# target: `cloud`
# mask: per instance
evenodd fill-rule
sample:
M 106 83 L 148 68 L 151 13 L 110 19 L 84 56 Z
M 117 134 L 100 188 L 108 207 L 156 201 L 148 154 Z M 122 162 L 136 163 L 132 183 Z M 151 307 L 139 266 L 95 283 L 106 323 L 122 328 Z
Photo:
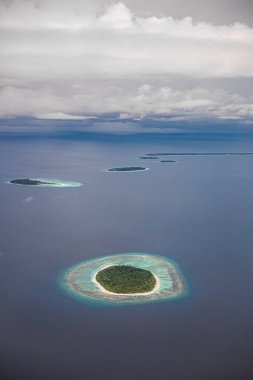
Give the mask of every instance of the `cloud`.
M 96 118 L 93 116 L 84 116 L 72 115 L 66 114 L 62 112 L 51 112 L 53 113 L 49 113 L 35 114 L 34 116 L 39 119 L 56 120 L 86 120 L 92 119 Z
M 43 119 L 76 120 L 94 119 L 94 116 L 88 116 L 77 114 L 81 111 L 89 115 L 110 114 L 114 113 L 118 114 L 120 119 L 132 118 L 139 119 L 145 117 L 162 116 L 167 115 L 174 116 L 185 115 L 190 118 L 202 117 L 225 118 L 253 118 L 253 96 L 243 96 L 236 93 L 219 89 L 212 90 L 207 88 L 197 87 L 187 90 L 179 90 L 166 86 L 154 86 L 147 83 L 138 87 L 128 88 L 126 86 L 120 87 L 113 86 L 109 88 L 102 84 L 101 85 L 89 90 L 88 94 L 81 91 L 67 94 L 55 93 L 41 89 L 33 90 L 9 88 L 4 91 L 0 99 L 3 108 L 8 115 L 12 115 L 12 103 L 17 104 L 15 111 L 17 116 L 21 116 L 23 111 L 26 115 L 31 115 L 37 118 Z M 61 106 L 62 112 L 55 112 L 53 111 Z
M 201 116 L 207 113 L 214 117 L 252 117 L 252 98 L 229 92 L 219 87 L 214 89 L 202 88 L 196 84 L 186 92 L 165 84 L 169 77 L 194 78 L 198 81 L 203 78 L 253 78 L 253 29 L 240 23 L 219 26 L 201 22 L 195 23 L 191 17 L 176 19 L 172 17 L 141 17 L 136 15 L 121 2 L 112 4 L 106 9 L 91 2 L 75 1 L 29 1 L 15 0 L 1 5 L 1 30 L 2 36 L 0 60 L 1 70 L 0 116 L 32 116 L 43 118 L 79 119 L 109 112 L 138 117 L 155 114 L 180 114 Z

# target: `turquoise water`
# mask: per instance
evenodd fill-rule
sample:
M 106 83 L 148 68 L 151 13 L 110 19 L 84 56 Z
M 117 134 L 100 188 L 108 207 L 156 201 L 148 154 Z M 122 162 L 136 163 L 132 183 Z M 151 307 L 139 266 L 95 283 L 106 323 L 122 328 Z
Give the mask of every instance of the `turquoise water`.
M 182 274 L 177 264 L 168 258 L 159 256 L 142 253 L 127 253 L 123 254 L 109 256 L 82 262 L 71 267 L 64 273 L 60 279 L 60 283 L 63 289 L 70 295 L 80 301 L 87 302 L 93 301 L 101 303 L 119 305 L 123 303 L 131 304 L 152 302 L 166 300 L 171 300 L 186 294 L 186 284 Z M 113 295 L 102 292 L 92 280 L 92 279 L 97 272 L 106 266 L 111 266 L 113 265 L 129 265 L 151 271 L 160 281 L 160 286 L 152 294 L 144 295 Z

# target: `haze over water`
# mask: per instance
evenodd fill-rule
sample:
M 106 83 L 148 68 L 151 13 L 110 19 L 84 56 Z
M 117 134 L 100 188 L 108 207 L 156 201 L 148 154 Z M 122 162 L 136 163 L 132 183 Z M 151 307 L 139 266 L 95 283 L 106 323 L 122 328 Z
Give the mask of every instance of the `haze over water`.
M 1 240 L 0 253 L 1 311 L 1 344 L 2 348 L 1 379 L 59 379 L 180 380 L 212 379 L 233 380 L 250 380 L 252 375 L 252 330 L 253 308 L 252 260 L 253 156 L 175 156 L 177 163 L 161 163 L 157 160 L 139 160 L 138 156 L 154 152 L 250 152 L 252 145 L 252 137 L 231 135 L 226 136 L 212 135 L 190 137 L 182 134 L 166 136 L 110 136 L 101 138 L 97 135 L 85 135 L 80 139 L 73 137 L 56 139 L 47 137 L 29 138 L 3 138 L 0 143 L 1 175 Z M 177 301 L 142 305 L 115 307 L 96 307 L 80 303 L 65 294 L 58 285 L 57 279 L 65 268 L 81 261 L 124 252 L 145 252 L 169 257 L 179 264 L 188 281 L 190 295 Z M 10 186 L 5 183 L 10 178 L 56 178 L 83 182 L 83 186 L 78 188 L 37 188 L 26 186 Z M 107 168 L 138 165 L 150 167 L 150 171 L 137 173 L 107 173 Z

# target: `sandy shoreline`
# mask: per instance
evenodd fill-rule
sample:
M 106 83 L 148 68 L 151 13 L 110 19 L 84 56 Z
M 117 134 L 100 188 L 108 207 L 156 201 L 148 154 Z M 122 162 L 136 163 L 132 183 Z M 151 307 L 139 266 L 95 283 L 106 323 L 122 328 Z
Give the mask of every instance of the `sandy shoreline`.
M 103 293 L 115 296 L 137 296 L 150 295 L 156 292 L 160 287 L 160 280 L 155 274 L 151 272 L 155 278 L 156 279 L 156 283 L 155 288 L 148 292 L 138 293 L 117 293 L 111 292 L 105 289 L 96 279 L 97 274 L 102 270 L 103 270 L 112 266 L 114 266 L 114 264 L 110 265 L 108 265 L 101 268 L 93 274 L 92 280 L 98 287 Z
M 32 184 L 34 185 L 29 184 L 29 185 L 21 183 L 15 183 L 11 182 L 12 180 L 5 182 L 7 184 L 21 186 L 26 186 L 36 188 L 34 187 L 41 188 L 54 188 L 52 187 L 59 188 L 66 188 L 79 187 L 83 185 L 81 182 L 76 181 L 72 181 L 66 180 L 67 181 L 55 179 L 37 178 L 31 178 L 29 179 L 35 181 L 39 181 L 42 183 L 38 184 Z
M 104 303 L 108 302 L 111 304 L 126 304 L 147 303 L 155 301 L 160 301 L 173 300 L 187 294 L 187 285 L 181 272 L 176 263 L 165 257 L 158 256 L 141 253 L 127 253 L 123 254 L 109 256 L 82 262 L 67 269 L 61 279 L 61 286 L 66 290 L 68 294 L 73 296 L 77 300 L 86 302 L 95 301 L 99 301 Z M 138 268 L 149 269 L 154 276 L 156 281 L 155 286 L 152 290 L 145 293 L 115 293 L 104 288 L 96 279 L 97 273 L 106 268 L 117 265 L 125 265 L 127 264 Z

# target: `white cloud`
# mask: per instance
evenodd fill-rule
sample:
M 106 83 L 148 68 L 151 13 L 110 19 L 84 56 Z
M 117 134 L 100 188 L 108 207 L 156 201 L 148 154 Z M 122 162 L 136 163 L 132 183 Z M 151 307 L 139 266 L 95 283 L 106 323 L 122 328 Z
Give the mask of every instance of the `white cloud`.
M 120 119 L 132 118 L 139 119 L 148 116 L 150 117 L 162 115 L 169 115 L 173 116 L 186 115 L 193 118 L 198 117 L 230 118 L 234 117 L 243 118 L 253 118 L 253 97 L 247 97 L 231 92 L 220 89 L 216 90 L 211 90 L 206 88 L 196 87 L 189 90 L 178 90 L 167 86 L 161 87 L 157 87 L 145 84 L 135 88 L 117 87 L 108 88 L 102 84 L 93 90 L 91 88 L 87 94 L 80 91 L 61 94 L 48 89 L 25 89 L 7 88 L 0 96 L 0 102 L 5 115 L 9 116 L 13 115 L 12 103 L 16 104 L 15 111 L 15 116 L 30 115 L 42 119 L 81 120 L 95 118 L 90 115 L 118 113 Z M 56 111 L 61 108 L 63 111 Z
M 34 116 L 39 119 L 56 120 L 84 120 L 93 119 L 96 117 L 92 116 L 85 116 L 71 115 L 61 112 L 53 112 L 49 113 L 35 114 Z
M 209 114 L 218 117 L 252 117 L 251 98 L 223 91 L 219 88 L 212 90 L 196 86 L 185 92 L 160 83 L 172 76 L 200 78 L 230 78 L 253 77 L 253 29 L 245 25 L 239 24 L 217 26 L 205 23 L 196 23 L 189 17 L 179 20 L 169 17 L 137 17 L 122 3 L 113 4 L 103 11 L 89 2 L 77 1 L 73 3 L 65 0 L 60 2 L 34 0 L 34 1 L 15 0 L 6 6 L 4 2 L 0 7 L 2 34 L 0 61 L 1 73 L 0 116 L 25 115 L 36 116 L 41 118 L 80 119 L 87 115 L 112 112 L 140 117 L 155 114 L 172 114 L 181 113 L 197 115 Z M 129 80 L 136 83 L 129 88 Z
M 95 27 L 105 27 L 111 29 L 115 28 L 118 29 L 123 29 L 130 28 L 134 27 L 133 16 L 130 11 L 123 3 L 120 2 L 116 4 L 111 6 L 110 6 L 106 13 L 97 19 L 96 21 Z

